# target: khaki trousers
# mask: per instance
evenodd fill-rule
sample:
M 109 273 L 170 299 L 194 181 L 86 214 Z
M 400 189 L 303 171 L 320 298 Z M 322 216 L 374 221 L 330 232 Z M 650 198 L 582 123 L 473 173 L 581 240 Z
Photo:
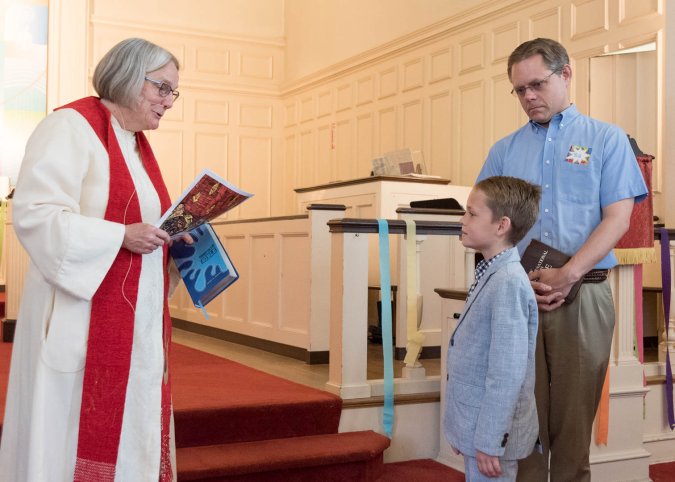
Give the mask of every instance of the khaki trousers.
M 536 375 L 535 392 L 543 453 L 536 452 L 520 462 L 517 481 L 522 482 L 546 482 L 550 474 L 550 482 L 582 482 L 591 480 L 589 458 L 593 422 L 600 399 L 610 352 L 615 318 L 612 296 L 608 280 L 597 284 L 584 283 L 574 302 L 549 313 L 539 312 L 539 323 L 536 352 Z

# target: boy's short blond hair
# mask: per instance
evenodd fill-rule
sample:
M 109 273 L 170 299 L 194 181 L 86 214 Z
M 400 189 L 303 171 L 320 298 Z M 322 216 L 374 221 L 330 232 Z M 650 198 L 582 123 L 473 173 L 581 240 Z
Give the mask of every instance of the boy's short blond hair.
M 493 222 L 505 216 L 511 220 L 511 230 L 508 236 L 511 243 L 515 245 L 524 237 L 534 224 L 539 214 L 539 204 L 541 196 L 541 190 L 539 186 L 518 178 L 506 176 L 494 176 L 482 180 L 473 187 L 483 192 L 487 198 L 486 203 L 492 213 Z

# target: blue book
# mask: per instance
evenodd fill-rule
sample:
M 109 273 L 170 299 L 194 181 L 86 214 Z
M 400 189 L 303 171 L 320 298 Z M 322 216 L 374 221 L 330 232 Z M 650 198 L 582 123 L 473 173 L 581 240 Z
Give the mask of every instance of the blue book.
M 215 232 L 208 222 L 188 231 L 194 242 L 191 246 L 179 239 L 175 241 L 169 249 L 189 293 L 195 306 L 203 309 L 207 304 L 239 278 L 239 275 Z

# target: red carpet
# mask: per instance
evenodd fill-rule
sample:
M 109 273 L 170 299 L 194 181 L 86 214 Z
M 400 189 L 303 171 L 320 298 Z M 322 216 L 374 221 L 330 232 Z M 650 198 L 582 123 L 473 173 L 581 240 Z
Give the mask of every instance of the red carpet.
M 341 415 L 342 400 L 337 396 L 276 377 L 229 360 L 173 343 L 171 354 L 172 383 L 177 447 L 183 447 L 241 442 L 298 436 L 336 433 Z

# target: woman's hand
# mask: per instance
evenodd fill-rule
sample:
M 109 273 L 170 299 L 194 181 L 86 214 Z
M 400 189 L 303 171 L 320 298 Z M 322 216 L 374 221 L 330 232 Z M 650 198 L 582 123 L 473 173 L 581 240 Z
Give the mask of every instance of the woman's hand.
M 169 244 L 169 246 L 172 246 L 175 241 L 179 239 L 189 245 L 193 244 L 194 240 L 190 234 L 186 232 L 182 234 L 180 238 L 174 239 L 170 239 Z
M 166 243 L 170 242 L 170 236 L 164 231 L 152 225 L 144 223 L 125 225 L 125 233 L 122 247 L 123 247 L 134 253 L 141 254 L 149 254 Z

